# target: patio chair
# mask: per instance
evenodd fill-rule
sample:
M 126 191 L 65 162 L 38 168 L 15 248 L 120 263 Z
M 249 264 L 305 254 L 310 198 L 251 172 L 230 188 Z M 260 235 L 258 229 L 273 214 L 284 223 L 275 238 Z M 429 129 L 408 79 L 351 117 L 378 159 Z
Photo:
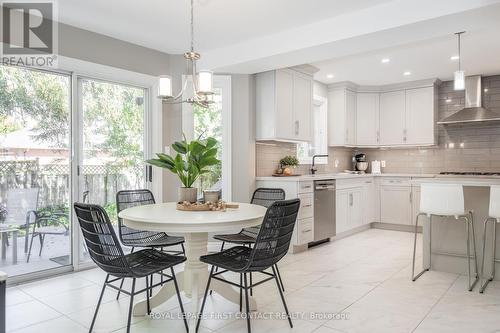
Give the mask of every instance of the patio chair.
M 7 192 L 7 199 L 5 208 L 6 212 L 6 216 L 2 224 L 16 226 L 26 228 L 25 238 L 24 252 L 28 253 L 29 230 L 29 226 L 36 221 L 37 215 L 37 209 L 39 192 L 40 188 L 23 188 L 19 189 L 9 189 Z
M 31 239 L 26 262 L 29 263 L 30 258 L 33 244 L 33 240 L 38 236 L 40 244 L 39 256 L 41 256 L 46 235 L 67 236 L 69 235 L 69 225 L 64 224 L 61 220 L 68 218 L 68 213 L 60 212 L 50 212 L 44 213 L 39 211 L 35 212 L 36 220 L 33 224 L 33 228 L 31 234 Z

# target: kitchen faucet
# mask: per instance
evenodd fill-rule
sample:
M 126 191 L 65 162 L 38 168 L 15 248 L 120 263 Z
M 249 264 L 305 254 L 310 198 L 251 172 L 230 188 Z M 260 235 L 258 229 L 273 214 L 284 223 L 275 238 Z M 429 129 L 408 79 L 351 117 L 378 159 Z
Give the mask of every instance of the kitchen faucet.
M 328 157 L 328 155 L 313 155 L 312 160 L 312 166 L 310 170 L 313 175 L 316 173 L 317 169 L 315 166 L 315 158 L 318 157 Z

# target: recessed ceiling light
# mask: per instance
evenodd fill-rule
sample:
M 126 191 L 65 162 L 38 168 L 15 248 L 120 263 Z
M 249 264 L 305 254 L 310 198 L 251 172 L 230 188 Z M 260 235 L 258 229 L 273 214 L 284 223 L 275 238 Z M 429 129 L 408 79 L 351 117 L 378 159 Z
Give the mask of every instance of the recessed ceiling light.
M 459 56 L 458 55 L 454 55 L 450 57 L 450 60 L 455 61 L 459 59 Z
M 388 58 L 383 58 L 382 60 L 381 58 L 381 63 L 389 63 L 390 61 L 390 59 Z
M 332 74 L 328 74 L 325 76 L 329 79 L 333 78 L 335 76 Z
M 406 71 L 402 74 L 405 76 L 407 76 L 411 75 L 411 72 L 410 71 Z

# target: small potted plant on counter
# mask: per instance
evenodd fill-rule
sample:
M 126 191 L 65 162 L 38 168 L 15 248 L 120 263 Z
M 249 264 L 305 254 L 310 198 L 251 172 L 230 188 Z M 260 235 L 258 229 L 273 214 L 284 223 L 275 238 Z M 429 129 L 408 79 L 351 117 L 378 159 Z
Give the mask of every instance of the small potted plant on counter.
M 205 140 L 194 140 L 189 143 L 183 135 L 183 141 L 172 143 L 172 149 L 177 153 L 174 157 L 163 153 L 157 153 L 157 159 L 148 159 L 146 163 L 169 170 L 178 176 L 183 186 L 178 189 L 178 202 L 197 202 L 197 188 L 192 186 L 198 178 L 203 174 L 211 172 L 210 167 L 219 164 L 220 160 L 217 157 L 217 139 L 210 137 Z
M 294 156 L 289 155 L 287 156 L 286 156 L 280 160 L 280 169 L 282 170 L 282 174 L 286 176 L 294 175 L 293 174 L 293 169 L 299 165 L 299 160 Z

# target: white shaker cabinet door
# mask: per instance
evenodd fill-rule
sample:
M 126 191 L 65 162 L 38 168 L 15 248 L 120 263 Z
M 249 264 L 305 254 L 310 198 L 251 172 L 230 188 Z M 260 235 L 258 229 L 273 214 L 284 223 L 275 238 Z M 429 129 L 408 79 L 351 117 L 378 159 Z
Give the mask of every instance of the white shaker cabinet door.
M 356 110 L 356 144 L 362 146 L 378 145 L 379 141 L 379 93 L 357 93 Z
M 292 114 L 294 101 L 293 94 L 294 89 L 293 84 L 294 77 L 292 72 L 288 70 L 278 70 L 276 73 L 276 96 L 275 135 L 277 138 L 288 139 L 294 139 L 294 126 Z
M 394 91 L 396 92 L 380 93 L 380 145 L 400 145 L 405 144 L 406 137 L 405 130 L 405 109 L 406 105 L 405 100 L 405 91 Z
M 434 91 L 434 87 L 427 87 L 423 88 L 410 89 L 406 90 L 406 116 L 407 144 L 412 145 L 433 145 L 435 141 Z

